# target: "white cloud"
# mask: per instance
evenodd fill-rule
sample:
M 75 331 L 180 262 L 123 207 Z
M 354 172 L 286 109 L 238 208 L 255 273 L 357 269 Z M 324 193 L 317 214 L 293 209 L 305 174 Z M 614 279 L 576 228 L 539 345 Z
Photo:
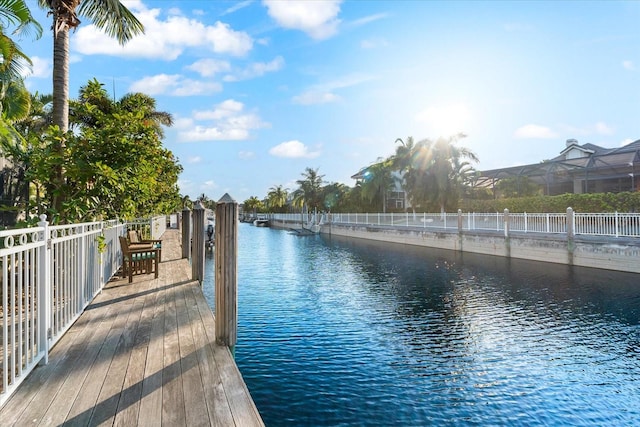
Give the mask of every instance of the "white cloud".
M 611 135 L 615 133 L 615 129 L 607 124 L 601 121 L 599 121 L 592 125 L 588 125 L 580 127 L 565 124 L 559 125 L 560 130 L 562 134 L 570 135 L 574 136 L 588 136 L 596 134 L 599 135 Z
M 199 156 L 192 156 L 187 159 L 187 163 L 193 164 L 200 163 L 202 160 L 203 159 Z
M 141 92 L 152 96 L 159 95 L 183 96 L 198 95 L 206 95 L 218 92 L 222 90 L 221 84 L 216 82 L 211 82 L 199 81 L 185 78 L 178 74 L 171 75 L 163 74 L 152 76 L 147 76 L 131 84 L 129 88 L 130 92 Z
M 194 112 L 193 116 L 195 120 L 218 120 L 231 117 L 241 112 L 244 108 L 244 104 L 240 102 L 236 101 L 232 99 L 228 99 L 217 105 L 213 110 L 197 111 Z
M 448 136 L 463 132 L 468 132 L 468 127 L 472 118 L 472 113 L 469 107 L 463 103 L 455 103 L 446 105 L 430 106 L 416 114 L 414 118 L 417 122 L 426 125 L 429 132 L 433 133 L 433 137 Z
M 322 104 L 329 103 L 338 101 L 341 99 L 339 96 L 332 93 L 324 92 L 319 92 L 309 91 L 293 97 L 292 100 L 293 104 L 308 105 Z
M 234 100 L 230 99 L 215 106 L 212 110 L 196 111 L 193 114 L 193 122 L 191 126 L 182 130 L 178 134 L 179 140 L 192 142 L 199 141 L 234 140 L 245 140 L 249 138 L 251 130 L 268 127 L 268 123 L 263 122 L 257 114 L 244 112 L 244 104 Z M 195 123 L 197 122 L 208 122 L 203 124 Z
M 214 189 L 218 187 L 216 183 L 212 180 L 207 180 L 200 185 L 200 189 L 204 191 Z
M 547 127 L 534 124 L 529 124 L 521 127 L 516 130 L 514 134 L 515 138 L 526 139 L 553 139 L 558 138 L 558 134 L 551 129 Z
M 129 57 L 163 59 L 168 61 L 174 60 L 183 53 L 186 48 L 206 48 L 216 53 L 237 56 L 243 56 L 252 49 L 253 41 L 247 33 L 233 30 L 229 25 L 218 21 L 212 25 L 206 25 L 199 21 L 182 16 L 174 13 L 165 18 L 160 17 L 161 9 L 149 9 L 140 2 L 133 2 L 126 4 L 144 26 L 145 34 L 136 36 L 124 46 L 119 45 L 117 41 L 110 37 L 93 25 L 81 26 L 74 35 L 73 46 L 81 53 L 85 55 L 100 54 Z
M 174 129 L 180 130 L 185 129 L 192 128 L 194 123 L 192 118 L 180 117 L 178 117 L 174 119 L 174 123 L 172 127 Z
M 380 13 L 378 14 L 377 14 L 366 16 L 350 22 L 348 26 L 355 27 L 362 26 L 372 22 L 374 22 L 385 18 L 389 15 L 385 13 Z
M 178 179 L 178 183 L 177 183 L 180 190 L 180 193 L 184 195 L 191 194 L 193 191 L 193 182 L 187 179 Z
M 314 1 L 302 0 L 291 0 L 287 1 L 275 0 L 263 0 L 263 4 L 267 7 L 268 13 L 281 27 L 303 31 L 311 37 L 318 40 L 326 39 L 336 34 L 340 21 L 337 17 L 340 11 L 341 0 Z
M 230 7 L 223 12 L 222 15 L 225 15 L 233 13 L 246 7 L 250 6 L 253 1 L 251 0 L 245 0 L 243 1 L 238 1 L 233 4 L 234 5 Z
M 31 57 L 32 65 L 32 69 L 30 73 L 24 77 L 41 78 L 49 78 L 52 74 L 52 63 L 50 59 L 34 56 Z
M 251 151 L 241 151 L 238 153 L 238 157 L 241 159 L 246 160 L 250 159 L 255 158 L 255 153 Z
M 270 154 L 277 157 L 292 158 L 314 158 L 320 156 L 320 151 L 310 151 L 308 147 L 301 142 L 296 140 L 289 141 L 285 142 L 273 147 L 269 151 Z
M 225 76 L 224 81 L 233 82 L 233 81 L 248 80 L 257 77 L 261 76 L 268 72 L 272 72 L 280 70 L 284 65 L 284 60 L 280 55 L 271 61 L 266 63 L 261 62 L 257 62 L 250 65 L 250 66 L 236 74 L 232 75 Z
M 595 130 L 597 134 L 604 135 L 611 135 L 614 133 L 614 129 L 603 122 L 597 122 L 595 126 Z
M 299 95 L 294 96 L 291 101 L 295 104 L 306 105 L 321 104 L 339 101 L 342 98 L 333 92 L 337 89 L 342 89 L 358 85 L 360 84 L 375 79 L 373 76 L 361 74 L 349 74 L 323 84 L 314 85 Z
M 624 60 L 622 63 L 623 68 L 624 68 L 627 70 L 633 71 L 636 69 L 634 64 L 632 61 L 628 60 Z
M 360 47 L 364 49 L 372 49 L 384 47 L 390 46 L 389 45 L 388 41 L 383 38 L 373 38 L 369 39 L 363 40 L 360 43 Z
M 206 59 L 201 59 L 186 67 L 184 67 L 188 70 L 194 71 L 204 77 L 211 77 L 218 73 L 223 72 L 228 72 L 231 68 L 230 63 L 227 61 L 208 58 Z
M 622 141 L 621 140 L 620 146 L 624 146 L 629 144 L 635 141 L 635 140 L 631 138 L 627 138 Z

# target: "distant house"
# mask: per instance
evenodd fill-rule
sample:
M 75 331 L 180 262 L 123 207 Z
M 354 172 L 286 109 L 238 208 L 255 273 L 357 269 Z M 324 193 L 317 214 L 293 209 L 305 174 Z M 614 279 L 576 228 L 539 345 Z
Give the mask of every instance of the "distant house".
M 386 197 L 386 208 L 393 210 L 403 210 L 406 208 L 410 207 L 406 195 L 406 193 L 402 187 L 402 173 L 395 171 L 392 172 L 393 184 L 393 189 L 387 192 Z M 361 169 L 355 174 L 350 177 L 358 182 L 362 182 L 366 180 L 368 171 L 372 166 L 368 166 Z
M 568 139 L 565 147 L 556 158 L 533 164 L 481 171 L 474 186 L 493 188 L 501 179 L 508 178 L 526 177 L 530 181 L 541 185 L 546 195 L 557 195 L 567 193 L 594 193 L 636 191 L 640 183 L 640 179 L 636 180 L 636 176 L 640 177 L 640 140 L 631 143 L 618 148 L 605 148 L 589 143 L 580 145 L 576 139 Z

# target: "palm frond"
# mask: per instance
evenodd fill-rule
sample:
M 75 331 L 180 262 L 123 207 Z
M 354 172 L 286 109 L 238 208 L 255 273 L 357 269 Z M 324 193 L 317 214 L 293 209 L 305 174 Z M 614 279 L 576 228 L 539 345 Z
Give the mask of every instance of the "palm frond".
M 121 45 L 125 44 L 135 36 L 144 33 L 144 27 L 132 13 L 118 0 L 85 0 L 80 3 L 78 10 L 79 15 L 88 17 L 94 25 L 103 30 L 109 36 L 116 39 Z

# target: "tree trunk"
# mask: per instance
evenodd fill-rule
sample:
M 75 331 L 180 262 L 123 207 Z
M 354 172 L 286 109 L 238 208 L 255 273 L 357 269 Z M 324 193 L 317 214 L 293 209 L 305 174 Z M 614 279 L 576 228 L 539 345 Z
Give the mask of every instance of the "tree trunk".
M 54 14 L 53 48 L 54 52 L 53 59 L 53 124 L 58 126 L 64 135 L 68 131 L 69 123 L 69 109 L 68 105 L 69 91 L 69 74 L 68 69 L 69 47 L 69 29 L 67 24 L 61 19 L 56 19 Z M 54 168 L 53 173 L 54 191 L 52 195 L 52 207 L 56 213 L 61 212 L 64 200 L 64 172 L 62 164 Z M 61 163 L 65 152 L 65 141 L 63 139 L 57 143 L 57 151 Z
M 53 121 L 54 125 L 58 125 L 62 132 L 66 133 L 68 129 L 69 115 L 68 101 L 69 93 L 69 72 L 68 68 L 69 46 L 69 31 L 67 25 L 61 22 L 56 22 L 54 18 L 54 29 L 53 48 L 54 52 L 53 63 Z

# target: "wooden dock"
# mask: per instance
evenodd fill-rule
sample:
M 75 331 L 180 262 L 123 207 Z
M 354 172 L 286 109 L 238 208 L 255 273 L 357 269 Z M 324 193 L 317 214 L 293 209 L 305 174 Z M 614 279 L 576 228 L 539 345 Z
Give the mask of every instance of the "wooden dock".
M 159 279 L 154 279 L 153 274 L 135 276 L 132 285 L 120 277 L 111 281 L 52 350 L 47 365 L 36 368 L 25 380 L 0 411 L 0 426 L 57 425 L 80 426 L 201 426 L 210 425 L 247 427 L 264 425 L 228 348 L 215 344 L 214 318 L 197 282 L 190 281 L 191 267 L 186 259 L 181 259 L 180 234 L 177 230 L 167 230 L 163 236 L 163 250 Z

